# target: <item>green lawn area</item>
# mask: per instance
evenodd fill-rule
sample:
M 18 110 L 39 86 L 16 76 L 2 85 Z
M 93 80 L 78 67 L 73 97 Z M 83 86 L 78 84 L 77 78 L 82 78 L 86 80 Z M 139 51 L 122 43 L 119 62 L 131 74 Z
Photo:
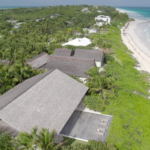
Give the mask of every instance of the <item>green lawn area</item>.
M 128 149 L 135 150 L 150 150 L 150 119 L 149 121 L 150 113 L 150 100 L 145 97 L 148 96 L 148 89 L 150 89 L 148 83 L 146 83 L 146 76 L 141 74 L 140 72 L 133 68 L 135 65 L 135 60 L 127 53 L 128 49 L 122 42 L 120 34 L 120 30 L 116 27 L 111 27 L 108 35 L 102 35 L 103 39 L 109 40 L 113 44 L 112 48 L 115 52 L 120 60 L 122 61 L 123 65 L 122 66 L 115 62 L 108 63 L 105 68 L 108 73 L 113 74 L 115 73 L 118 79 L 115 84 L 120 87 L 117 93 L 116 99 L 110 100 L 110 104 L 106 106 L 106 110 L 102 113 L 106 114 L 113 115 L 113 119 L 108 137 L 107 142 L 116 144 L 119 149 L 124 150 Z M 140 94 L 136 94 L 134 91 L 138 92 Z

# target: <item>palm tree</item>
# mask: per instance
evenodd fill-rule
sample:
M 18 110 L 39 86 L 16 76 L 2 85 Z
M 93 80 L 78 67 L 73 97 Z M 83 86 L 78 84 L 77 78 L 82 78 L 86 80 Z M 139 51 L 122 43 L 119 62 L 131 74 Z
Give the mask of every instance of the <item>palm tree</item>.
M 36 149 L 43 150 L 56 150 L 60 148 L 64 142 L 57 145 L 58 144 L 55 144 L 56 139 L 55 138 L 55 130 L 54 130 L 50 133 L 46 128 L 42 128 L 37 135 L 37 131 L 38 129 L 39 128 L 35 127 L 31 130 L 31 134 L 30 134 L 26 132 L 20 132 L 18 136 L 13 140 L 12 141 L 13 145 L 14 144 L 16 149 L 21 150 L 38 150 Z
M 86 79 L 87 83 L 86 81 L 86 86 L 90 87 L 89 88 L 89 92 L 93 94 L 95 93 L 96 94 L 101 94 L 99 95 L 103 98 L 101 99 L 106 99 L 108 95 L 108 93 L 114 92 L 115 84 L 114 86 L 115 79 L 112 77 L 107 77 L 106 73 L 104 71 L 100 72 L 99 72 L 97 67 L 94 67 L 90 69 L 89 70 L 86 74 L 90 76 L 90 78 Z
M 55 150 L 59 149 L 62 145 L 63 143 L 56 145 L 55 142 L 56 141 L 55 136 L 55 130 L 54 130 L 50 133 L 46 128 L 42 128 L 39 132 L 39 136 L 37 138 L 37 144 L 38 148 L 42 149 L 43 150 Z
M 37 127 L 35 127 L 31 130 L 31 134 L 30 134 L 26 132 L 20 132 L 18 136 L 13 140 L 12 139 L 13 144 L 14 142 L 15 144 L 16 149 L 21 150 L 36 150 L 36 145 L 37 131 Z
M 89 77 L 93 78 L 98 75 L 100 75 L 99 68 L 97 67 L 93 67 L 89 69 L 86 73 L 86 75 L 91 76 Z

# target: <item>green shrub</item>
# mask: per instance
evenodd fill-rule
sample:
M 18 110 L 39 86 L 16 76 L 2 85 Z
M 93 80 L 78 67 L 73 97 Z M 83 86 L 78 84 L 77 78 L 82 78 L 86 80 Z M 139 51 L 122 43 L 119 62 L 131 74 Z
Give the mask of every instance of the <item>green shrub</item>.
M 1 133 L 0 134 L 0 150 L 12 150 L 13 148 L 13 146 L 11 142 L 12 138 L 7 132 L 3 132 Z
M 73 146 L 66 146 L 62 147 L 62 150 L 119 150 L 112 144 L 104 143 L 100 141 L 96 141 L 92 140 L 93 141 L 89 141 L 88 144 L 77 144 Z

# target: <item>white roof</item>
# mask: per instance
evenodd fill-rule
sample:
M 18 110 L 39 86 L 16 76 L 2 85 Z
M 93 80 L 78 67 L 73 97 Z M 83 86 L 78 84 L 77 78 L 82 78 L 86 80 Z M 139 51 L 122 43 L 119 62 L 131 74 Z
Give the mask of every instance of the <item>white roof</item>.
M 91 40 L 85 37 L 83 38 L 77 38 L 64 44 L 61 45 L 64 46 L 69 45 L 76 46 L 87 46 L 91 44 L 92 43 Z

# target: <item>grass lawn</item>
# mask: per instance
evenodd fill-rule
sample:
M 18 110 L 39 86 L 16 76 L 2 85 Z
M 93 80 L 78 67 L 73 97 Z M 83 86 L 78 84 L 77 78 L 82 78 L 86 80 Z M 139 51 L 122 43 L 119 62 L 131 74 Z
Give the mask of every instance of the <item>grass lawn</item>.
M 147 76 L 142 74 L 134 68 L 136 62 L 131 56 L 127 47 L 123 43 L 121 37 L 121 32 L 119 28 L 111 26 L 108 35 L 101 35 L 103 40 L 108 41 L 112 44 L 112 48 L 111 48 L 123 65 L 120 64 L 116 61 L 112 61 L 107 63 L 105 67 L 106 72 L 111 75 L 115 74 L 117 79 L 115 82 L 118 88 L 116 93 L 116 97 L 110 100 L 110 104 L 105 106 L 104 114 L 113 115 L 113 119 L 107 140 L 108 143 L 112 143 L 116 145 L 120 150 L 150 150 L 150 100 L 147 98 L 148 94 L 148 89 L 150 89 L 149 83 L 145 81 L 148 81 Z M 98 108 L 96 108 L 99 112 Z
M 145 81 L 146 77 L 145 76 L 140 74 L 141 73 L 132 67 L 135 65 L 135 60 L 128 54 L 127 53 L 128 49 L 122 42 L 119 29 L 115 27 L 112 27 L 109 34 L 103 37 L 103 38 L 111 40 L 114 43 L 112 48 L 114 49 L 119 59 L 123 62 L 123 66 L 120 65 L 114 62 L 108 63 L 105 68 L 108 72 L 112 73 L 116 73 L 117 77 L 118 75 L 118 79 L 115 84 L 122 88 L 117 92 L 117 99 L 110 101 L 110 105 L 106 106 L 106 110 L 102 113 L 113 115 L 113 119 L 107 142 L 114 143 L 122 150 L 126 149 L 137 150 L 149 150 L 150 148 L 150 119 L 149 121 L 150 113 L 150 100 L 143 96 L 147 96 L 148 94 L 147 92 L 149 87 L 147 83 Z M 139 93 L 140 94 L 135 94 L 134 90 L 135 91 Z

